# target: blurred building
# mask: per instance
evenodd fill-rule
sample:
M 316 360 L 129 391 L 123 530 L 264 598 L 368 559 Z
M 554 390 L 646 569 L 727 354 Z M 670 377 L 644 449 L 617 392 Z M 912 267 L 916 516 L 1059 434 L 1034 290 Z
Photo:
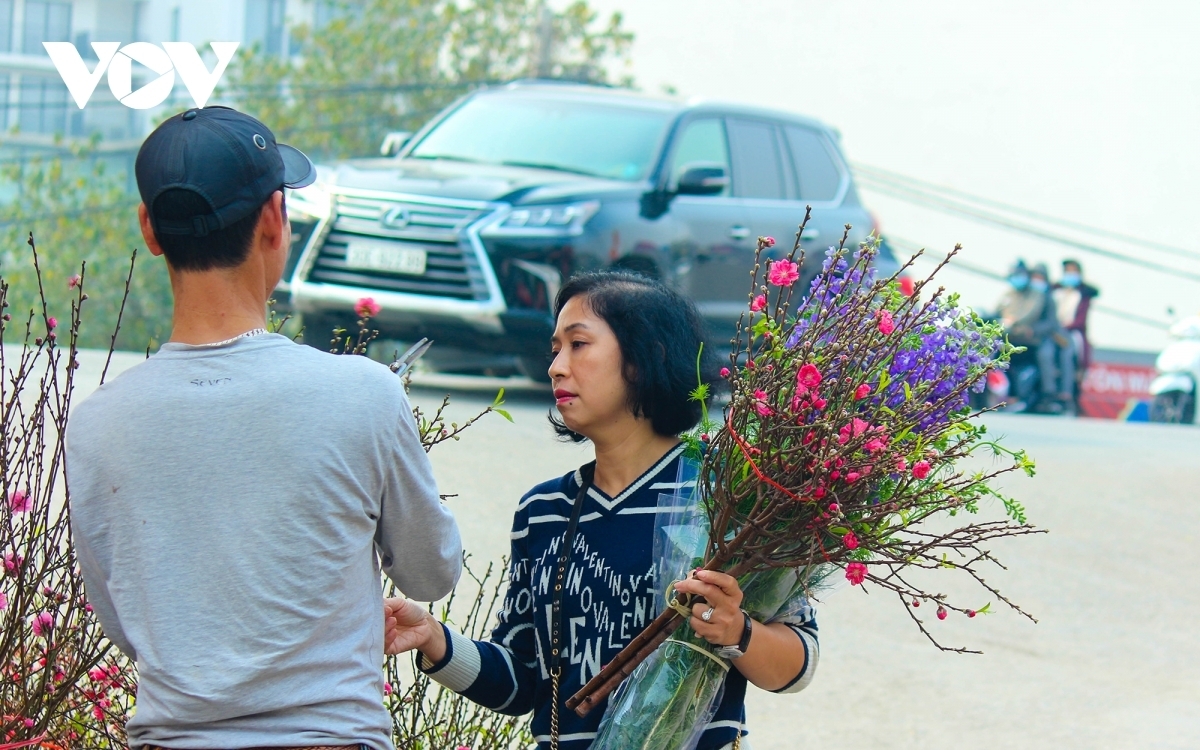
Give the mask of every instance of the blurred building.
M 244 48 L 255 46 L 270 54 L 289 55 L 288 25 L 301 22 L 322 25 L 335 15 L 334 3 L 321 0 L 0 0 L 0 160 L 61 151 L 73 140 L 100 136 L 100 150 L 115 157 L 132 153 L 154 124 L 166 113 L 193 105 L 182 82 L 177 79 L 172 97 L 155 110 L 140 111 L 127 108 L 114 98 L 103 78 L 85 109 L 78 109 L 41 43 L 49 41 L 72 41 L 89 67 L 98 61 L 89 43 L 97 41 L 144 42 L 186 41 L 195 44 L 211 68 L 215 59 L 206 44 L 211 41 L 239 41 Z M 150 72 L 134 65 L 135 88 Z

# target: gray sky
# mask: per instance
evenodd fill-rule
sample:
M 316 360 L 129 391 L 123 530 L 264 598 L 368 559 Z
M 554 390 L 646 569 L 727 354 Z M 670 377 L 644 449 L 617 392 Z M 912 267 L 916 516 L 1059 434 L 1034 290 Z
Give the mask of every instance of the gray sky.
M 672 84 L 682 95 L 741 101 L 814 115 L 839 129 L 849 159 L 1092 226 L 1182 247 L 1198 257 L 1188 260 L 1114 240 L 1066 232 L 1103 247 L 1200 275 L 1200 245 L 1195 232 L 1200 175 L 1200 2 L 1037 2 L 1018 0 L 1002 3 L 770 0 L 589 0 L 600 11 L 620 10 L 636 37 L 630 69 L 642 89 L 655 93 Z M 945 252 L 961 241 L 964 260 L 1002 273 L 1018 255 L 1055 264 L 1068 255 L 1080 258 L 1107 305 L 1165 321 L 1169 305 L 1179 313 L 1200 313 L 1200 283 L 1114 261 L 948 215 L 864 189 L 864 198 L 886 232 Z M 1154 350 L 1164 345 L 1164 333 L 1099 313 L 1092 318 L 1093 338 L 1101 345 Z M 942 283 L 963 293 L 966 302 L 990 309 L 1003 286 L 960 271 L 946 271 Z

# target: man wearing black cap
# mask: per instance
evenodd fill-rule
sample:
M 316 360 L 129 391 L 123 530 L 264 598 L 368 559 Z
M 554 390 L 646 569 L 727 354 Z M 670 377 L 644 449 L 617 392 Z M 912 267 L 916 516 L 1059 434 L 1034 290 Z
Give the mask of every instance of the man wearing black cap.
M 67 430 L 67 460 L 73 534 L 90 603 L 109 638 L 138 664 L 137 712 L 127 727 L 134 748 L 366 747 L 391 750 L 391 721 L 382 704 L 383 614 L 379 567 L 410 597 L 431 601 L 448 593 L 460 573 L 461 547 L 454 519 L 443 507 L 402 386 L 388 368 L 363 357 L 330 355 L 265 331 L 266 302 L 281 276 L 290 240 L 283 189 L 304 187 L 315 179 L 315 167 L 299 150 L 278 143 L 263 123 L 226 107 L 206 107 L 171 117 L 149 136 L 136 161 L 142 232 L 152 254 L 165 257 L 175 300 L 172 338 L 153 356 L 104 385 L 73 410 Z

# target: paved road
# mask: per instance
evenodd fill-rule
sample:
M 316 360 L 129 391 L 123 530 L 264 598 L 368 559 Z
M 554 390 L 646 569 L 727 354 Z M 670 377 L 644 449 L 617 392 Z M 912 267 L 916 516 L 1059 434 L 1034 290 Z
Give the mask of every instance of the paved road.
M 1025 417 L 992 417 L 992 431 L 1008 435 L 1010 445 L 1027 447 L 1040 463 L 1036 479 L 1012 478 L 1009 489 L 1026 503 L 1031 520 L 1051 533 L 997 545 L 994 549 L 1011 569 L 988 577 L 1041 621 L 1036 625 L 1007 612 L 934 624 L 947 641 L 982 648 L 982 657 L 939 653 L 920 636 L 893 599 L 846 588 L 829 595 L 819 609 L 823 660 L 816 681 L 807 691 L 790 697 L 751 691 L 749 710 L 754 750 L 870 748 L 928 750 L 972 748 L 1200 748 L 1200 590 L 1200 428 Z M 515 500 L 534 483 L 565 472 L 590 458 L 589 448 L 555 441 L 545 420 L 549 399 L 534 390 L 509 396 L 514 425 L 494 416 L 479 424 L 459 442 L 438 446 L 432 457 L 443 491 L 460 495 L 449 501 L 459 520 L 467 547 L 479 561 L 495 560 L 507 551 L 507 533 Z M 455 391 L 453 411 L 457 419 L 488 404 L 495 391 Z M 447 381 L 414 390 L 413 402 L 430 407 L 439 402 Z M 99 371 L 85 358 L 81 389 Z M 116 370 L 138 361 L 136 357 L 121 357 Z
M 1040 465 L 1037 478 L 1013 477 L 1007 485 L 1027 506 L 1030 519 L 1051 533 L 994 546 L 1009 569 L 987 577 L 1039 619 L 1035 625 L 1009 612 L 934 624 L 947 641 L 983 649 L 984 656 L 939 653 L 916 631 L 894 599 L 845 588 L 828 596 L 818 612 L 823 653 L 816 682 L 803 693 L 783 697 L 752 690 L 749 714 L 754 750 L 875 748 L 924 750 L 974 748 L 1200 748 L 1200 586 L 1200 428 L 996 415 L 989 427 L 1032 452 Z M 587 448 L 556 442 L 546 423 L 547 397 L 535 393 L 510 396 L 515 425 L 496 419 L 481 424 L 458 444 L 440 446 L 432 456 L 443 490 L 461 495 L 450 502 L 460 521 L 467 546 L 482 560 L 504 554 L 511 510 L 519 495 L 535 482 L 564 472 L 591 458 Z M 485 404 L 491 394 L 455 393 L 454 402 L 463 411 Z M 417 403 L 432 403 L 444 391 L 419 389 L 412 394 Z

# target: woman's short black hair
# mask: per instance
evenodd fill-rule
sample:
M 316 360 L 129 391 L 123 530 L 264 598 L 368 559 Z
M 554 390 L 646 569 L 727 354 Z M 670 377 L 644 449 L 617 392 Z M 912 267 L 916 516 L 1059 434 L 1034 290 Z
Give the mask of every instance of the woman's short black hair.
M 695 426 L 701 419 L 701 405 L 689 397 L 697 385 L 697 358 L 702 352 L 703 326 L 699 313 L 691 301 L 657 281 L 644 276 L 624 271 L 602 271 L 576 275 L 564 285 L 556 297 L 554 310 L 556 319 L 570 298 L 583 297 L 592 312 L 607 323 L 616 336 L 622 356 L 629 397 L 629 407 L 634 415 L 648 419 L 657 435 L 677 435 Z M 586 439 L 571 430 L 551 411 L 550 420 L 559 436 L 579 442 Z M 705 350 L 699 363 L 703 383 L 712 380 L 711 353 Z

